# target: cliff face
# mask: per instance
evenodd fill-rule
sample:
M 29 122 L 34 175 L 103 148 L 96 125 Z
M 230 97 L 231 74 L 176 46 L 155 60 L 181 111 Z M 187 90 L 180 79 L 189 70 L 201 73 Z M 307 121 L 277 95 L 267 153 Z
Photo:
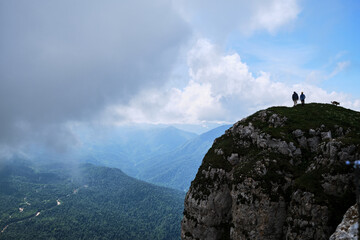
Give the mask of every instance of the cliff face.
M 344 216 L 342 221 L 338 226 L 335 231 L 328 240 L 341 240 L 354 239 L 358 239 L 358 225 L 359 219 L 358 212 L 358 208 L 357 204 L 355 204 L 347 210 Z
M 353 180 L 353 168 L 344 161 L 353 161 L 360 158 L 360 113 L 342 108 L 324 104 L 308 104 L 303 107 L 299 106 L 293 108 L 275 107 L 260 111 L 251 116 L 236 123 L 222 136 L 216 140 L 206 155 L 186 196 L 185 201 L 184 217 L 182 221 L 182 239 L 327 239 L 333 233 L 348 208 L 355 203 Z

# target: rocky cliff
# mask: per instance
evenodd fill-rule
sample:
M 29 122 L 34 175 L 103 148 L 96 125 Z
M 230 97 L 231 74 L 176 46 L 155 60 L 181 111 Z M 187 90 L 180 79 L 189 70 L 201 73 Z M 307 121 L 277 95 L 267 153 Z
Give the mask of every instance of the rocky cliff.
M 339 107 L 326 104 L 308 104 L 291 108 L 283 107 L 275 107 L 260 111 L 236 123 L 219 138 L 214 143 L 205 156 L 196 176 L 186 196 L 184 214 L 182 222 L 182 239 L 328 239 L 341 221 L 346 210 L 355 203 L 353 167 L 345 164 L 346 160 L 352 162 L 360 157 L 360 113 Z
M 341 223 L 337 227 L 335 232 L 333 233 L 329 239 L 330 240 L 347 240 L 358 239 L 358 225 L 359 220 L 358 209 L 357 203 L 356 205 L 351 206 L 346 212 Z

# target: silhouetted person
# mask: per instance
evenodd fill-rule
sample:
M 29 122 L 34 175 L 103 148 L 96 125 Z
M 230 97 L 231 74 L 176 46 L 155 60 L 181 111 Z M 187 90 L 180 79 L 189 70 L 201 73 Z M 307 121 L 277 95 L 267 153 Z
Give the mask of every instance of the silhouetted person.
M 298 102 L 299 98 L 298 94 L 294 91 L 293 96 L 292 94 L 292 99 L 294 102 L 294 106 L 298 105 L 297 104 L 297 100 Z
M 300 99 L 302 106 L 304 106 L 305 102 L 305 96 L 303 92 L 301 92 Z

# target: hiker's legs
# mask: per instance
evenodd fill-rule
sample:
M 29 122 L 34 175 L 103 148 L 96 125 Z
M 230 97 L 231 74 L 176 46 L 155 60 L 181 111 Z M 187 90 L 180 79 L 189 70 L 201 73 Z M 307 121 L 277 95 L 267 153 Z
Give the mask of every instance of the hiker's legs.
M 304 106 L 304 100 L 301 100 L 302 106 Z
M 293 100 L 294 102 L 294 106 L 298 105 L 297 104 L 297 100 Z

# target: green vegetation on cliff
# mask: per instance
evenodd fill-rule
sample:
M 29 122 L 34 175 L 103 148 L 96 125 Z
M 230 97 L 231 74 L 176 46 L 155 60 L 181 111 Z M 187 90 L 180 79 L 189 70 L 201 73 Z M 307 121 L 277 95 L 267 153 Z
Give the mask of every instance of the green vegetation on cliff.
M 359 151 L 360 137 L 360 112 L 359 112 L 328 104 L 323 104 L 311 103 L 304 106 L 298 105 L 295 107 L 273 107 L 257 112 L 238 123 L 246 126 L 250 124 L 263 133 L 269 134 L 273 138 L 282 140 L 287 142 L 291 142 L 297 147 L 302 148 L 302 166 L 295 166 L 294 173 L 297 169 L 301 172 L 310 164 L 309 159 L 315 155 L 309 151 L 301 147 L 293 133 L 296 130 L 303 130 L 304 136 L 309 137 L 309 130 L 321 129 L 322 133 L 330 131 L 335 135 L 337 134 L 337 140 L 346 145 L 354 144 Z M 224 156 L 229 156 L 233 153 L 238 153 L 239 156 L 246 156 L 255 160 L 260 157 L 266 157 L 276 159 L 281 161 L 276 165 L 280 168 L 287 167 L 290 171 L 288 162 L 282 161 L 291 159 L 287 156 L 258 148 L 254 143 L 250 142 L 249 146 L 244 147 L 238 142 L 245 139 L 239 139 L 238 136 L 227 133 L 217 139 L 206 155 L 199 169 L 198 174 L 203 170 L 207 170 L 209 167 L 214 168 L 223 169 L 230 172 L 233 168 L 228 161 L 224 161 Z M 283 125 L 279 126 L 275 126 L 267 121 L 259 117 L 259 113 L 266 111 L 267 119 L 274 114 L 286 119 Z M 241 164 L 242 168 L 238 170 L 244 173 L 249 173 L 254 164 Z M 224 154 L 216 154 L 215 149 L 221 149 Z M 342 133 L 337 133 L 340 127 Z M 195 179 L 196 184 L 200 179 Z
M 288 141 L 294 139 L 292 132 L 297 129 L 303 130 L 307 136 L 310 129 L 314 129 L 324 126 L 323 131 L 330 131 L 335 132 L 337 126 L 343 127 L 344 133 L 350 128 L 351 132 L 345 135 L 341 140 L 351 143 L 358 144 L 360 143 L 360 112 L 329 104 L 310 103 L 303 106 L 299 105 L 295 107 L 273 107 L 266 109 L 267 112 L 280 115 L 287 118 L 285 126 L 275 127 L 267 123 L 260 120 L 258 116 L 258 112 L 250 116 L 246 119 L 245 124 L 250 122 L 262 131 L 270 134 L 275 138 L 280 138 Z
M 200 200 L 206 200 L 209 194 L 217 190 L 220 186 L 227 185 L 231 189 L 235 189 L 247 179 L 251 179 L 256 182 L 255 188 L 261 187 L 261 192 L 268 196 L 272 202 L 284 201 L 289 204 L 295 192 L 300 191 L 314 194 L 314 204 L 321 206 L 326 206 L 329 211 L 328 224 L 332 230 L 340 221 L 344 213 L 355 201 L 354 187 L 351 179 L 353 168 L 345 163 L 348 160 L 353 161 L 360 156 L 360 113 L 355 111 L 332 105 L 311 103 L 304 106 L 299 105 L 295 107 L 273 107 L 259 111 L 237 123 L 222 136 L 217 139 L 206 155 L 192 184 L 192 193 L 194 198 Z M 237 202 L 243 204 L 249 201 L 253 201 L 257 196 L 253 195 L 250 199 L 244 198 L 240 194 Z M 227 173 L 229 177 L 225 176 L 222 172 Z

